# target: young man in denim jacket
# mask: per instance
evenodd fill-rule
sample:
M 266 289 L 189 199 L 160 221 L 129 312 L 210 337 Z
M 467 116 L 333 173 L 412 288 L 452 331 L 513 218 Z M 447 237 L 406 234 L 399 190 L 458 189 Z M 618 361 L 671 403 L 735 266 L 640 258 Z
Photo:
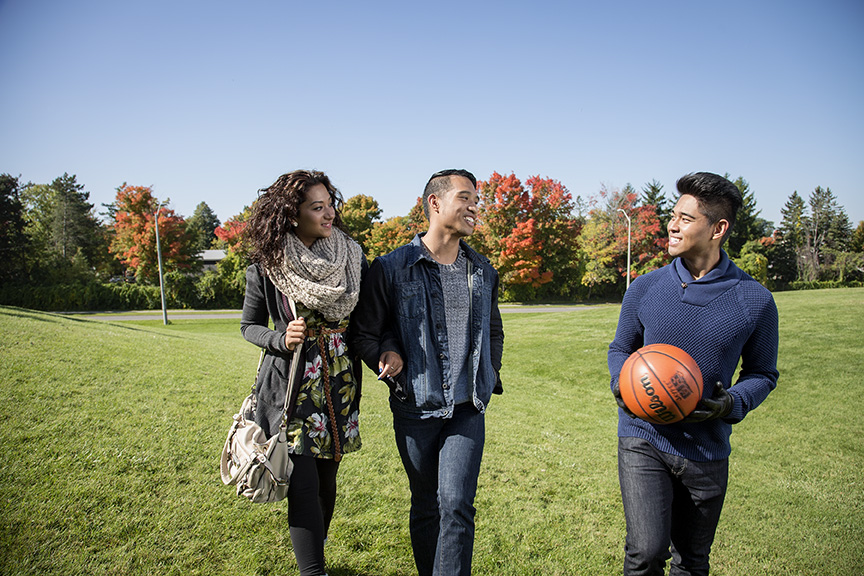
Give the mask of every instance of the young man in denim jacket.
M 426 233 L 417 235 L 412 242 L 374 261 L 361 288 L 360 301 L 356 312 L 354 345 L 365 361 L 391 388 L 390 401 L 397 445 L 411 488 L 410 532 L 415 561 L 420 576 L 453 576 L 470 574 L 474 539 L 474 500 L 485 438 L 485 411 L 493 392 L 502 393 L 499 378 L 504 336 L 497 302 L 498 274 L 486 259 L 460 239 L 471 235 L 477 222 L 478 200 L 475 177 L 465 170 L 445 170 L 432 175 L 424 190 L 423 205 L 430 225 Z

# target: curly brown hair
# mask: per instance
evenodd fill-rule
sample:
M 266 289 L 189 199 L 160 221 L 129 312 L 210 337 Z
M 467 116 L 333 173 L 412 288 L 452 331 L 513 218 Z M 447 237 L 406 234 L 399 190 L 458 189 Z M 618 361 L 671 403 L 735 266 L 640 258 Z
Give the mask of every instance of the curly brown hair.
M 259 190 L 259 196 L 253 205 L 252 214 L 243 233 L 244 242 L 250 249 L 250 257 L 253 262 L 269 267 L 281 265 L 284 245 L 285 234 L 294 234 L 294 227 L 292 223 L 297 221 L 300 205 L 305 201 L 308 190 L 319 184 L 324 185 L 329 194 L 335 210 L 333 225 L 344 231 L 341 215 L 343 200 L 340 192 L 323 172 L 312 170 L 298 170 L 281 175 L 271 186 Z

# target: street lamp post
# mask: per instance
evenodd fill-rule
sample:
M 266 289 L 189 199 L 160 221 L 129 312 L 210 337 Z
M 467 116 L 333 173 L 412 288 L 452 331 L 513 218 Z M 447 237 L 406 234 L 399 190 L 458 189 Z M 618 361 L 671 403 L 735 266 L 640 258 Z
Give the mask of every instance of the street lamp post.
M 630 272 L 631 264 L 631 220 L 628 214 L 622 209 L 618 209 L 617 211 L 621 212 L 627 220 L 628 228 L 627 255 L 627 268 L 626 287 L 625 291 L 629 289 L 630 280 L 631 276 Z
M 160 203 L 157 207 L 154 217 L 155 221 L 156 243 L 158 266 L 162 311 L 163 321 L 163 325 L 168 325 L 166 302 L 164 287 L 163 270 L 160 241 L 158 219 L 159 213 L 161 210 L 162 206 Z

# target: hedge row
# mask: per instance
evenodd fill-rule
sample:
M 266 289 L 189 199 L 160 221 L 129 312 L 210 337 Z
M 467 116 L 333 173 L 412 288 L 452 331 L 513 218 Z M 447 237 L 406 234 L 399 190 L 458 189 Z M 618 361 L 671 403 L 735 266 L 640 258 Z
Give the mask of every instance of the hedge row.
M 843 282 L 837 281 L 793 281 L 787 285 L 788 289 L 793 290 L 809 290 L 818 289 L 841 288 L 855 288 L 864 287 L 864 282 L 860 281 L 847 281 Z
M 45 311 L 151 310 L 161 308 L 160 286 L 130 283 L 102 283 L 94 281 L 86 283 L 60 284 L 45 286 L 7 285 L 0 286 L 0 304 Z M 213 272 L 197 277 L 179 275 L 167 275 L 165 280 L 166 306 L 175 309 L 237 309 L 242 306 L 243 292 L 229 285 Z
M 7 285 L 0 286 L 0 304 L 38 310 L 51 311 L 153 310 L 161 308 L 160 286 L 122 283 L 101 283 L 93 281 L 88 283 L 60 284 L 47 286 Z M 167 307 L 174 309 L 238 309 L 242 307 L 243 291 L 213 272 L 196 277 L 174 274 L 166 275 L 165 280 Z M 859 281 L 843 282 L 832 281 L 810 282 L 797 281 L 778 288 L 788 290 L 801 290 L 848 287 L 864 287 L 864 282 Z

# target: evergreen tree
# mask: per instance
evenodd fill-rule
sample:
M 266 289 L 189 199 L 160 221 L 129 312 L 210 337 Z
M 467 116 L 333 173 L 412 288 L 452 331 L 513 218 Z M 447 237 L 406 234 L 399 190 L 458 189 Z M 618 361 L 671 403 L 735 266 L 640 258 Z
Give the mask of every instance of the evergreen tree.
M 94 270 L 109 273 L 115 266 L 107 250 L 108 242 L 107 231 L 93 214 L 93 204 L 88 202 L 89 192 L 84 191 L 84 186 L 76 182 L 76 176 L 66 173 L 49 184 L 29 184 L 22 189 L 21 196 L 25 212 L 26 230 L 30 243 L 28 257 L 32 280 L 51 283 L 84 280 L 93 275 Z
M 663 185 L 656 180 L 652 180 L 650 183 L 646 183 L 642 189 L 642 194 L 640 200 L 641 204 L 646 206 L 650 205 L 655 207 L 655 211 L 659 220 L 661 231 L 664 232 L 669 221 L 672 207 L 670 202 L 663 191 Z
M 803 262 L 803 251 L 805 240 L 805 228 L 807 224 L 807 209 L 805 201 L 795 190 L 781 210 L 782 220 L 776 235 L 776 246 L 771 259 L 772 273 L 775 278 L 784 282 L 791 282 L 799 278 L 799 267 Z
M 730 257 L 737 257 L 740 253 L 742 246 L 752 240 L 757 240 L 771 233 L 772 224 L 759 217 L 761 210 L 756 210 L 756 198 L 748 183 L 740 176 L 733 182 L 742 194 L 743 204 L 737 215 L 736 220 L 726 244 L 725 248 Z
M 209 249 L 217 238 L 214 231 L 222 224 L 216 215 L 208 205 L 204 202 L 200 202 L 195 209 L 192 216 L 186 221 L 187 231 L 191 239 L 191 243 L 194 250 L 198 252 Z
M 4 263 L 0 268 L 0 284 L 23 280 L 26 269 L 25 257 L 27 250 L 27 238 L 25 232 L 25 224 L 23 206 L 19 197 L 19 179 L 3 173 L 0 177 L 0 257 Z
M 831 268 L 838 255 L 846 251 L 849 246 L 852 235 L 851 224 L 844 208 L 839 205 L 836 198 L 829 188 L 817 186 L 808 198 L 809 216 L 805 222 L 805 239 L 802 257 L 799 261 L 799 278 L 809 281 L 821 280 L 824 273 Z
M 93 213 L 94 205 L 88 202 L 89 192 L 84 191 L 84 186 L 77 183 L 76 176 L 65 174 L 55 179 L 50 185 L 55 193 L 54 211 L 52 217 L 50 238 L 53 251 L 67 261 L 71 261 L 80 250 L 88 263 L 92 266 L 105 259 L 107 248 L 98 222 Z

